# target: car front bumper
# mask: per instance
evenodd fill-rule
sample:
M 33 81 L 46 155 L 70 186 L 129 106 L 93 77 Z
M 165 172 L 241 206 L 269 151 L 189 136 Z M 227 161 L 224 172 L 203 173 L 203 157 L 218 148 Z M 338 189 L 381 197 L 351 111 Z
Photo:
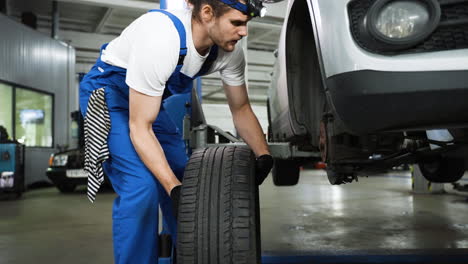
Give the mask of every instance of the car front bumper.
M 343 122 L 346 128 L 357 133 L 366 133 L 384 131 L 416 130 L 421 129 L 457 127 L 468 127 L 468 104 L 466 100 L 468 96 L 468 71 L 434 71 L 412 72 L 399 72 L 362 70 L 344 73 L 326 79 L 327 91 L 338 116 Z
M 63 183 L 81 185 L 85 185 L 87 182 L 87 178 L 73 178 L 67 177 L 66 170 L 68 169 L 64 168 L 48 168 L 46 172 L 47 177 L 56 185 L 62 184 Z

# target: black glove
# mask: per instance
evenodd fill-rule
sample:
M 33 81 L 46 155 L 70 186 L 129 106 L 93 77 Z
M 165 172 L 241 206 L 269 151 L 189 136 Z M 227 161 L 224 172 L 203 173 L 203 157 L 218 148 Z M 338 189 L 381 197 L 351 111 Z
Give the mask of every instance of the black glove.
M 170 197 L 172 200 L 172 204 L 173 212 L 177 220 L 178 216 L 178 212 L 180 196 L 181 189 L 182 185 L 178 185 L 172 189 L 170 193 Z
M 255 170 L 256 176 L 256 181 L 257 185 L 261 185 L 270 172 L 273 166 L 274 162 L 273 157 L 268 154 L 267 154 L 259 156 L 256 160 L 256 166 Z

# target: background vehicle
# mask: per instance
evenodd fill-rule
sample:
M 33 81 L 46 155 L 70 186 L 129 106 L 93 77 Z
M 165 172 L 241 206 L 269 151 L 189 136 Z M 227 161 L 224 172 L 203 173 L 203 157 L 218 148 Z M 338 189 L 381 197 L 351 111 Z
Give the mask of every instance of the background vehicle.
M 368 0 L 290 0 L 280 40 L 268 103 L 269 119 L 269 141 L 274 142 L 290 142 L 305 151 L 320 151 L 322 160 L 327 163 L 327 172 L 331 184 L 340 184 L 353 181 L 359 172 L 363 174 L 378 172 L 403 163 L 418 163 L 424 176 L 432 182 L 455 182 L 463 176 L 468 155 L 466 147 L 468 127 L 468 66 L 468 26 L 460 21 L 468 17 L 468 1 L 458 1 L 414 0 L 410 1 Z M 297 183 L 300 164 L 316 160 L 296 158 L 277 162 L 272 173 L 276 185 L 291 185 Z
M 78 185 L 87 185 L 87 173 L 83 170 L 84 162 L 84 141 L 83 120 L 79 111 L 76 111 L 71 114 L 72 120 L 78 123 L 78 148 L 74 149 L 60 151 L 51 155 L 49 162 L 49 166 L 46 172 L 47 176 L 62 193 L 66 193 L 73 192 Z M 105 187 L 111 187 L 111 183 L 105 175 Z
M 55 153 L 50 157 L 49 167 L 46 172 L 47 176 L 54 184 L 60 191 L 64 193 L 73 192 L 78 185 L 86 185 L 87 181 L 87 173 L 83 170 L 84 154 L 84 149 L 74 149 L 61 152 Z

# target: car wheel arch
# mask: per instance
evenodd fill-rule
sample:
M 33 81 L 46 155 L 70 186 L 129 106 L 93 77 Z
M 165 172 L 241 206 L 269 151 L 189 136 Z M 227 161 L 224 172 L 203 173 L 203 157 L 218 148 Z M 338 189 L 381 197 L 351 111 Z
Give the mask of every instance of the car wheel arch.
M 289 110 L 291 118 L 291 125 L 296 136 L 303 137 L 309 137 L 312 141 L 312 145 L 317 146 L 319 135 L 319 125 L 322 118 L 324 106 L 326 99 L 324 81 L 323 67 L 317 35 L 315 19 L 313 15 L 313 8 L 309 1 L 296 0 L 292 4 L 286 25 L 285 46 L 286 77 L 288 93 L 289 106 Z

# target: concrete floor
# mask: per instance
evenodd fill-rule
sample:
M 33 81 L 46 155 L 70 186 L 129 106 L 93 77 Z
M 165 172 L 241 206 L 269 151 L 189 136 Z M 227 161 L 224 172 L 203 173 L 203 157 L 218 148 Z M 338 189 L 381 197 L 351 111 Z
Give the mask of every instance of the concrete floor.
M 276 187 L 271 184 L 271 176 L 261 187 L 262 246 L 265 254 L 346 254 L 350 252 L 364 251 L 373 252 L 386 251 L 417 250 L 429 253 L 441 249 L 460 249 L 457 254 L 468 255 L 468 203 L 466 197 L 454 194 L 434 195 L 412 195 L 411 190 L 411 180 L 407 174 L 391 173 L 395 177 L 381 176 L 363 178 L 357 183 L 340 186 L 330 186 L 323 172 L 318 171 L 302 171 L 300 184 L 294 187 Z M 54 188 L 27 191 L 19 201 L 0 201 L 0 264 L 59 263 L 75 264 L 80 263 L 112 263 L 111 218 L 111 206 L 115 193 L 100 193 L 95 204 L 89 204 L 83 188 L 70 195 L 61 194 Z

